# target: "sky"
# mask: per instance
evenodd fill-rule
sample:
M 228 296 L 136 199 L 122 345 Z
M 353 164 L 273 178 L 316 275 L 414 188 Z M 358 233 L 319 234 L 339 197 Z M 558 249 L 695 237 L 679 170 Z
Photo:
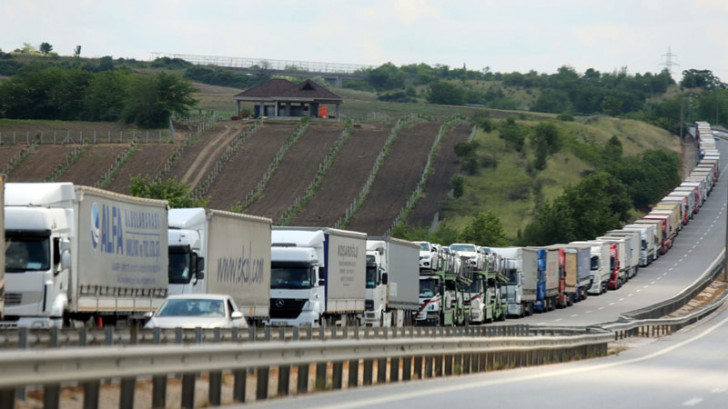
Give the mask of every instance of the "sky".
M 628 73 L 659 73 L 670 58 L 672 77 L 679 81 L 682 70 L 706 69 L 728 83 L 728 0 L 499 0 L 261 0 L 214 0 L 3 0 L 0 4 L 0 49 L 7 53 L 28 43 L 36 47 L 47 41 L 59 55 L 72 55 L 76 46 L 81 45 L 81 56 L 152 60 L 154 56 L 175 54 L 352 64 L 377 66 L 389 62 L 398 66 L 421 63 L 496 72 L 525 72 L 554 73 L 560 66 L 570 66 L 580 73 L 592 68 L 602 72 L 613 72 L 626 67 Z

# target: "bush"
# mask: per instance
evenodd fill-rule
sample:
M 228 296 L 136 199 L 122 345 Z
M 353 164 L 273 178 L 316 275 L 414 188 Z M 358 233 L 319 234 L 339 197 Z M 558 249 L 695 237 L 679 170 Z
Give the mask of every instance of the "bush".
M 457 174 L 452 177 L 451 181 L 450 186 L 453 190 L 453 196 L 456 198 L 461 198 L 464 193 L 464 177 L 461 175 Z

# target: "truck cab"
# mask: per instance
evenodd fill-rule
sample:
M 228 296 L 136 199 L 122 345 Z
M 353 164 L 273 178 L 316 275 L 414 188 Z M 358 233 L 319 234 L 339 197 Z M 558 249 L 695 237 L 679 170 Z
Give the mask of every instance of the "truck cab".
M 444 273 L 440 272 L 439 274 L 434 273 L 428 274 L 421 273 L 419 279 L 419 310 L 416 319 L 418 325 L 430 325 L 439 326 L 442 322 L 442 305 L 443 301 L 442 297 L 443 293 Z
M 388 275 L 383 258 L 384 254 L 384 243 L 373 241 L 367 241 L 366 264 L 366 282 L 364 322 L 365 325 L 380 326 L 388 326 L 391 322 L 391 316 L 387 314 L 386 308 L 387 302 L 387 293 Z
M 65 210 L 40 206 L 28 207 L 13 207 L 10 200 L 10 206 L 5 208 L 5 257 L 6 291 L 5 318 L 0 327 L 24 327 L 37 328 L 62 327 L 64 317 L 69 301 L 68 297 L 71 259 L 69 236 L 72 234 L 67 215 Z M 74 194 L 71 189 L 69 198 Z

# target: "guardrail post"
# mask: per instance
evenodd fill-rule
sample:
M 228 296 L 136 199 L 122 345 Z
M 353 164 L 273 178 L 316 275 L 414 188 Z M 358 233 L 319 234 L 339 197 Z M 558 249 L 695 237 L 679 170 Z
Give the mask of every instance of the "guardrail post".
M 369 359 L 367 359 L 363 361 L 363 385 L 372 385 L 373 379 L 373 360 Z
M 377 382 L 378 384 L 382 383 L 386 383 L 387 379 L 386 366 L 387 368 L 387 359 L 385 358 L 381 358 L 377 360 Z
M 221 371 L 209 372 L 209 379 L 208 398 L 210 406 L 221 406 L 221 397 L 222 375 Z M 221 329 L 219 327 L 214 329 L 214 343 L 220 343 L 222 338 Z
M 433 361 L 434 357 L 432 356 L 427 355 L 423 357 L 425 366 L 424 375 L 425 378 L 432 378 L 433 376 Z
M 434 376 L 437 377 L 442 377 L 443 375 L 443 360 L 445 359 L 443 355 L 439 354 L 435 356 L 435 372 Z
M 133 409 L 134 405 L 134 394 L 135 390 L 136 378 L 132 377 L 130 378 L 122 378 L 120 388 L 120 398 L 119 409 Z
M 49 384 L 44 386 L 43 405 L 44 409 L 58 409 L 60 401 L 60 384 Z M 53 348 L 58 347 L 58 334 L 59 330 L 56 326 L 49 329 L 49 347 Z
M 399 380 L 400 358 L 396 357 L 392 357 L 391 359 L 390 357 L 390 371 L 389 382 L 398 382 Z
M 342 388 L 343 371 L 343 361 L 337 361 L 333 363 L 332 386 L 333 390 L 337 390 Z
M 467 352 L 463 354 L 462 374 L 469 374 L 471 373 L 471 369 L 472 353 Z
M 0 389 L 0 407 L 5 408 L 11 409 L 15 409 L 16 392 L 15 388 L 9 388 L 5 389 Z
M 422 366 L 423 357 L 420 355 L 418 355 L 414 357 L 414 377 L 417 379 L 423 379 Z
M 451 376 L 453 373 L 453 356 L 451 355 L 445 355 L 445 364 L 444 362 L 445 369 L 444 367 L 445 372 L 445 376 Z
M 181 409 L 194 409 L 195 393 L 195 385 L 196 373 L 186 373 L 182 375 L 182 388 Z
M 269 367 L 258 367 L 256 373 L 257 371 L 256 394 L 256 400 L 259 401 L 268 399 L 269 376 Z
M 154 376 L 152 379 L 152 408 L 157 409 L 166 408 L 167 376 L 161 375 L 163 376 Z M 155 326 L 153 336 L 153 344 L 161 344 L 161 328 Z M 98 385 L 97 383 L 96 395 L 98 396 Z
M 359 359 L 354 359 L 349 361 L 349 365 L 348 386 L 351 387 L 357 387 L 358 385 L 359 363 Z M 355 330 L 358 331 L 358 328 Z
M 28 328 L 19 328 L 18 333 L 18 349 L 28 349 L 29 340 L 28 338 L 29 330 Z M 26 387 L 18 387 L 16 390 L 16 396 L 18 400 L 26 400 Z
M 403 381 L 407 381 L 411 380 L 412 366 L 412 356 L 406 356 L 402 358 L 402 379 Z

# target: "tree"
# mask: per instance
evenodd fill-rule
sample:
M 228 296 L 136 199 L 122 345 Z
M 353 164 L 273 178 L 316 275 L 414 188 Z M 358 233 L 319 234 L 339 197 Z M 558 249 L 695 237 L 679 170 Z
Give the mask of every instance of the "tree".
M 42 54 L 47 55 L 53 50 L 53 46 L 50 44 L 46 42 L 40 43 L 39 50 Z
M 189 191 L 185 184 L 172 179 L 168 179 L 164 181 L 159 179 L 151 180 L 146 177 L 136 176 L 138 177 L 132 177 L 131 181 L 130 192 L 132 196 L 163 200 L 167 200 L 171 208 L 207 207 L 210 198 L 202 199 L 196 199 L 189 197 Z
M 691 69 L 683 71 L 683 78 L 680 83 L 681 87 L 688 88 L 702 88 L 706 90 L 711 90 L 721 88 L 725 88 L 725 84 L 722 83 L 719 78 L 713 75 L 712 71 L 708 70 L 703 70 Z
M 464 176 L 457 174 L 451 178 L 450 188 L 451 187 L 453 191 L 453 196 L 456 198 L 460 198 L 464 193 Z
M 527 132 L 525 128 L 516 123 L 515 119 L 513 117 L 509 117 L 499 128 L 501 138 L 505 140 L 507 145 L 519 152 L 522 152 Z
M 430 84 L 430 91 L 427 97 L 428 102 L 435 104 L 458 105 L 464 105 L 465 101 L 465 93 L 463 89 L 458 86 L 448 82 L 442 81 L 438 81 Z
M 75 58 L 79 58 L 81 53 L 81 45 L 77 45 L 74 49 L 73 55 Z
M 142 127 L 151 128 L 164 127 L 172 114 L 186 115 L 192 107 L 196 105 L 196 101 L 192 96 L 194 90 L 190 84 L 171 74 L 162 72 L 153 76 L 137 76 L 133 78 L 128 89 L 128 94 L 123 115 L 127 123 L 134 123 Z
M 488 211 L 479 213 L 468 226 L 466 226 L 461 235 L 463 241 L 482 246 L 492 246 L 494 247 L 507 246 L 509 243 L 500 220 L 496 214 L 489 210 Z

